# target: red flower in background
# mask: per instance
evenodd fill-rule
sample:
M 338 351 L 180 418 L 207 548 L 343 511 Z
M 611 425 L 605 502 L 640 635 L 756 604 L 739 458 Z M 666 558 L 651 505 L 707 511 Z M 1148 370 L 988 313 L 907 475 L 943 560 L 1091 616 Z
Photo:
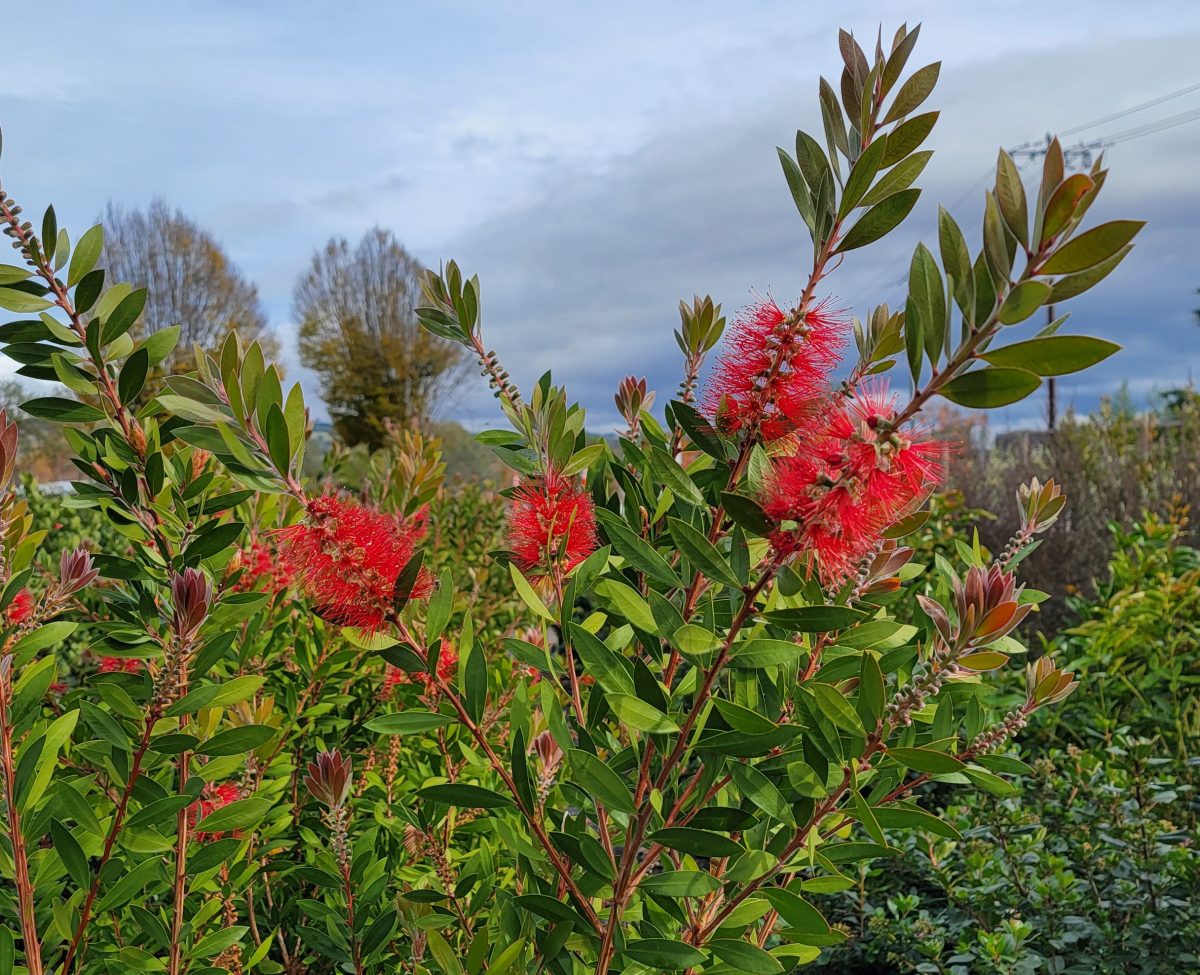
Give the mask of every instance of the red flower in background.
M 277 594 L 285 590 L 293 583 L 294 575 L 290 566 L 280 558 L 279 554 L 259 540 L 254 540 L 249 547 L 242 551 L 244 570 L 235 587 L 237 591 L 247 591 L 257 589 L 272 594 Z
M 317 603 L 324 618 L 339 625 L 357 627 L 372 633 L 384 627 L 392 616 L 397 580 L 416 552 L 412 529 L 399 524 L 393 517 L 331 494 L 309 501 L 306 521 L 277 531 L 281 555 L 290 570 Z M 433 577 L 422 568 L 406 595 L 410 598 L 425 598 L 433 591 Z
M 6 608 L 4 613 L 7 624 L 16 625 L 28 620 L 35 607 L 35 601 L 31 592 L 24 588 L 19 590 Z
M 513 497 L 508 520 L 508 541 L 514 562 L 522 572 L 537 578 L 554 571 L 568 572 L 587 558 L 596 549 L 597 539 L 593 504 L 581 481 L 563 476 L 552 470 L 546 476 L 523 479 Z
M 868 383 L 855 392 L 850 399 L 833 401 L 796 436 L 794 453 L 774 459 L 761 496 L 763 510 L 776 526 L 770 538 L 777 553 L 785 557 L 800 554 L 814 560 L 819 577 L 826 586 L 841 585 L 881 539 L 883 531 L 910 511 L 941 479 L 944 444 L 926 439 L 919 427 L 897 426 L 895 399 L 882 383 Z
M 845 339 L 845 323 L 822 303 L 799 315 L 782 311 L 774 301 L 767 300 L 753 307 L 734 322 L 726 348 L 717 365 L 704 397 L 704 409 L 724 433 L 746 431 L 767 441 L 779 440 L 814 415 L 828 387 L 829 372 L 838 364 Z
M 411 683 L 409 676 L 405 671 L 390 664 L 385 672 L 383 684 L 379 696 L 383 700 L 389 700 L 393 697 L 397 687 Z
M 241 789 L 235 784 L 230 782 L 215 786 L 210 782 L 205 788 L 202 797 L 188 807 L 188 826 L 193 829 L 202 820 L 213 812 L 241 798 Z M 197 832 L 195 836 L 197 840 L 217 840 L 223 836 L 223 832 Z
M 97 671 L 102 674 L 113 673 L 138 673 L 144 668 L 144 662 L 136 658 L 123 658 L 111 656 L 102 656 L 99 661 Z

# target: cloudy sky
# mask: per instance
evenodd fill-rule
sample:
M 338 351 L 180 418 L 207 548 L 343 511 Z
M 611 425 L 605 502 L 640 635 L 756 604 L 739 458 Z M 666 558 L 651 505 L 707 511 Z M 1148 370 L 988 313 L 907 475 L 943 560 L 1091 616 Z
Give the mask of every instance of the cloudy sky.
M 918 239 L 934 240 L 936 202 L 949 204 L 971 238 L 978 237 L 983 181 L 1000 145 L 1009 146 L 1100 118 L 1200 81 L 1200 5 L 1162 0 L 983 4 L 948 2 L 606 2 L 256 2 L 252 0 L 131 0 L 105 5 L 68 1 L 49 19 L 36 3 L 5 5 L 6 43 L 25 53 L 0 75 L 4 186 L 32 212 L 51 202 L 76 235 L 111 201 L 139 207 L 159 195 L 212 230 L 260 288 L 272 322 L 284 340 L 288 370 L 316 400 L 318 384 L 295 360 L 290 289 L 312 252 L 333 234 L 355 238 L 374 224 L 390 228 L 427 264 L 453 257 L 482 280 L 487 338 L 522 384 L 550 368 L 591 411 L 593 428 L 614 423 L 611 393 L 621 375 L 645 374 L 665 399 L 679 379 L 673 334 L 678 298 L 708 292 L 734 311 L 757 289 L 790 300 L 801 288 L 810 245 L 780 175 L 774 147 L 791 143 L 797 126 L 818 132 L 817 78 L 840 72 L 835 29 L 843 25 L 865 39 L 904 20 L 924 23 L 913 65 L 941 59 L 942 80 L 927 106 L 942 109 L 921 202 L 900 232 L 848 259 L 828 285 L 842 304 L 861 312 L 877 300 L 901 301 L 909 254 Z M 1200 272 L 1195 239 L 1200 222 L 1199 122 L 1115 145 L 1107 154 L 1112 171 L 1095 218 L 1134 217 L 1151 221 L 1133 254 L 1095 293 L 1072 302 L 1068 328 L 1117 340 L 1126 348 L 1103 366 L 1060 385 L 1063 402 L 1086 410 L 1125 380 L 1138 399 L 1191 378 L 1200 366 L 1200 329 L 1192 323 Z M 1093 140 L 1200 107 L 1200 90 L 1071 137 Z M 495 411 L 481 384 L 468 381 L 445 411 L 475 426 L 491 422 Z M 1038 423 L 1044 414 L 1040 397 L 993 416 L 996 428 Z

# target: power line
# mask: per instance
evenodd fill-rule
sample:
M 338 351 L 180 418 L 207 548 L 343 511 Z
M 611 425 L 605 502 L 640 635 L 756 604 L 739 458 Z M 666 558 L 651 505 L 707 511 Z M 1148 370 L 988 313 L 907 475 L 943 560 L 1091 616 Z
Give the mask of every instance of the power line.
M 1099 141 L 1107 146 L 1129 141 L 1200 120 L 1200 108 L 1194 109 L 1128 129 L 1110 136 L 1102 137 Z
M 1060 132 L 1059 136 L 1068 136 L 1130 115 L 1200 89 L 1200 82 L 1175 91 L 1165 94 L 1134 106 L 1091 121 Z

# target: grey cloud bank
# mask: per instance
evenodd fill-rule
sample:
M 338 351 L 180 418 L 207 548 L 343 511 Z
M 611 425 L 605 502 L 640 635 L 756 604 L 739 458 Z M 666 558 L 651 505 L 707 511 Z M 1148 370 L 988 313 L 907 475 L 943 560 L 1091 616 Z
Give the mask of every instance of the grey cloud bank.
M 828 282 L 839 303 L 861 314 L 876 300 L 901 301 L 910 249 L 933 234 L 936 202 L 950 204 L 969 235 L 977 235 L 982 189 L 962 198 L 994 162 L 995 149 L 1103 115 L 1199 80 L 1192 55 L 1200 43 L 1200 13 L 1183 4 L 1009 4 L 1001 11 L 947 3 L 815 5 L 779 2 L 732 6 L 705 2 L 575 8 L 539 3 L 500 5 L 293 4 L 287 18 L 231 4 L 124 5 L 116 12 L 77 6 L 68 35 L 44 46 L 34 11 L 5 14 L 10 39 L 41 51 L 47 83 L 10 73 L 0 81 L 0 123 L 5 129 L 4 183 L 31 211 L 53 200 L 63 222 L 79 232 L 111 199 L 134 206 L 160 194 L 211 228 L 261 288 L 273 322 L 290 345 L 290 285 L 312 251 L 334 232 L 353 237 L 375 223 L 391 227 L 427 263 L 451 257 L 482 277 L 487 338 L 523 384 L 550 367 L 590 409 L 597 429 L 612 420 L 611 391 L 625 373 L 645 374 L 664 399 L 678 381 L 678 354 L 671 336 L 678 298 L 709 291 L 732 312 L 757 288 L 786 301 L 800 290 L 809 257 L 806 236 L 780 176 L 773 146 L 789 144 L 798 125 L 816 132 L 815 78 L 838 72 L 835 31 L 839 21 L 864 36 L 878 23 L 925 21 L 916 59 L 945 61 L 931 106 L 943 109 L 921 203 L 900 232 L 846 262 Z M 1200 123 L 1115 147 L 1107 156 L 1113 172 L 1095 218 L 1136 217 L 1151 221 L 1129 261 L 1091 295 L 1072 303 L 1070 328 L 1118 340 L 1126 350 L 1081 380 L 1061 382 L 1062 399 L 1086 410 L 1125 379 L 1138 393 L 1185 382 L 1200 362 L 1191 308 L 1200 273 L 1192 243 L 1200 216 L 1200 188 L 1193 171 Z M 481 383 L 447 409 L 474 426 L 489 423 L 496 413 Z M 1200 104 L 1199 94 L 1081 134 L 1095 137 Z M 997 425 L 1036 423 L 1042 407 L 1037 399 L 996 418 Z M 315 383 L 289 353 L 288 370 L 315 394 Z

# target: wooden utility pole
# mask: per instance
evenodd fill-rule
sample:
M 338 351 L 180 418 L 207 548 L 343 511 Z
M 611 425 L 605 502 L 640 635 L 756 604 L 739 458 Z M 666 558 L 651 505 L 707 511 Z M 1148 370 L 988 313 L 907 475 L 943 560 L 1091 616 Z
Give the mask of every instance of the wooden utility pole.
M 1074 165 L 1081 167 L 1091 166 L 1093 152 L 1102 149 L 1105 144 L 1101 141 L 1090 142 L 1062 148 L 1066 168 Z M 1023 158 L 1029 161 L 1045 156 L 1053 137 L 1047 133 L 1043 144 L 1032 142 L 1011 148 L 1008 153 L 1016 160 Z M 1057 415 L 1057 402 L 1056 377 L 1050 376 L 1047 380 L 1047 424 L 1049 433 L 1055 432 Z M 1054 322 L 1055 316 L 1055 306 L 1051 303 L 1047 308 L 1047 326 Z

